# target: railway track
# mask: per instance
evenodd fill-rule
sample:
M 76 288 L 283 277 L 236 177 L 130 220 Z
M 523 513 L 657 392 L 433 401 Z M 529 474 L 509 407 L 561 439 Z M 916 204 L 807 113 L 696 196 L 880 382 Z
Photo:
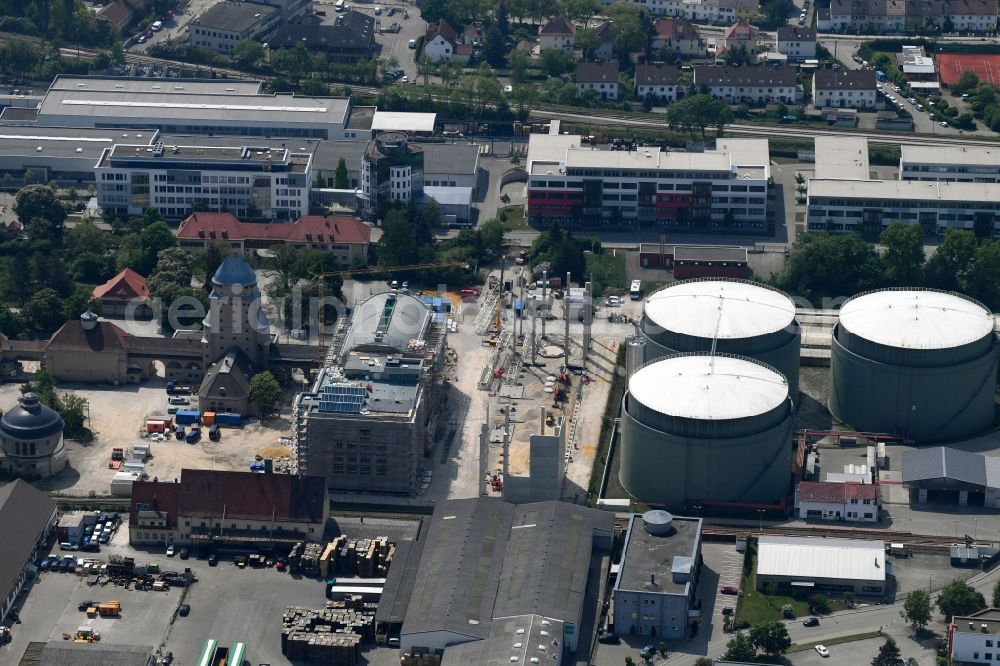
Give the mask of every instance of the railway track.
M 806 527 L 765 525 L 761 526 L 706 523 L 703 528 L 703 535 L 723 539 L 744 537 L 762 534 L 766 535 L 847 539 L 875 540 L 896 543 L 902 543 L 917 551 L 946 549 L 955 544 L 955 540 L 947 537 L 915 534 L 903 531 L 888 531 L 880 529 L 827 527 L 828 526 Z

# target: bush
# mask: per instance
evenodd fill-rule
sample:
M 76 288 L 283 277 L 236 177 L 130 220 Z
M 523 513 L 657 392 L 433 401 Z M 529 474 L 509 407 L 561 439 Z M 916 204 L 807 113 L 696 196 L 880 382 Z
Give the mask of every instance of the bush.
M 785 619 L 795 619 L 795 615 L 794 611 L 793 606 L 789 604 L 782 605 L 782 614 Z
M 811 612 L 819 614 L 828 614 L 831 610 L 830 599 L 825 594 L 816 594 L 810 596 L 808 599 L 809 605 Z

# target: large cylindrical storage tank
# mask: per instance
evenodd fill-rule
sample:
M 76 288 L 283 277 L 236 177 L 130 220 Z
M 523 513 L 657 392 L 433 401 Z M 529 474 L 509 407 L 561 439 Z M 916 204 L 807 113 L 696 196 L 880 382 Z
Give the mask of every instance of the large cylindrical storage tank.
M 697 353 L 673 355 L 645 364 L 631 376 L 622 402 L 619 480 L 626 491 L 642 502 L 678 508 L 695 501 L 751 503 L 772 503 L 790 492 L 793 409 L 787 380 L 774 368 L 750 358 Z
M 993 422 L 998 350 L 993 314 L 983 305 L 962 295 L 932 290 L 911 289 L 874 291 L 855 296 L 842 305 L 832 341 L 829 409 L 833 416 L 858 431 L 898 434 L 917 441 L 953 440 L 972 435 Z
M 759 360 L 778 369 L 788 379 L 792 400 L 798 403 L 800 352 L 800 330 L 795 318 L 795 306 L 790 297 L 779 290 L 748 281 L 728 279 L 696 279 L 674 283 L 652 293 L 645 300 L 640 330 L 647 341 L 645 358 L 646 362 L 674 354 L 711 351 L 715 339 L 715 351 Z

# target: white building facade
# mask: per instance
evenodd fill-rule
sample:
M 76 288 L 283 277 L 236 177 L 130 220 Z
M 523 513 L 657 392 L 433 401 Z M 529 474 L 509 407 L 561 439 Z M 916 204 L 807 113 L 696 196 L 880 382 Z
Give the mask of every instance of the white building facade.
M 732 104 L 746 103 L 759 105 L 778 102 L 788 104 L 796 103 L 802 96 L 797 83 L 795 68 L 789 67 L 774 68 L 759 66 L 732 67 L 728 66 L 695 66 L 694 84 L 712 96 Z
M 148 208 L 156 209 L 167 219 L 182 219 L 195 210 L 230 212 L 242 218 L 294 220 L 308 212 L 312 157 L 308 154 L 292 154 L 286 149 L 255 148 L 251 146 L 238 148 L 183 146 L 165 146 L 159 143 L 152 146 L 117 145 L 106 150 L 95 168 L 98 205 L 112 216 L 140 215 Z
M 969 616 L 952 618 L 949 634 L 951 660 L 956 662 L 994 665 L 1000 658 L 1000 609 L 990 608 Z
M 870 484 L 823 482 L 802 482 L 797 485 L 795 500 L 796 512 L 801 519 L 817 519 L 856 522 L 879 522 L 879 508 L 878 487 Z
M 816 108 L 851 108 L 861 110 L 867 110 L 876 108 L 877 94 L 876 81 L 874 73 L 868 70 L 833 70 L 821 69 L 814 74 L 813 81 L 813 95 Z

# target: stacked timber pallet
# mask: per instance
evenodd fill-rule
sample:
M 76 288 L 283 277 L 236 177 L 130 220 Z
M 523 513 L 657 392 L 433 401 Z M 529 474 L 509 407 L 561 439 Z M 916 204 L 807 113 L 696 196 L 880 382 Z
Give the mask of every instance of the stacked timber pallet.
M 335 602 L 328 602 L 324 609 L 311 609 L 300 607 L 288 607 L 282 618 L 282 653 L 291 660 L 300 660 L 327 666 L 340 666 L 344 664 L 355 664 L 360 654 L 360 644 L 374 641 L 374 616 L 378 604 L 363 603 L 359 597 Z
M 401 666 L 439 666 L 442 658 L 440 655 L 426 654 L 414 654 L 404 653 L 400 660 Z

